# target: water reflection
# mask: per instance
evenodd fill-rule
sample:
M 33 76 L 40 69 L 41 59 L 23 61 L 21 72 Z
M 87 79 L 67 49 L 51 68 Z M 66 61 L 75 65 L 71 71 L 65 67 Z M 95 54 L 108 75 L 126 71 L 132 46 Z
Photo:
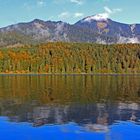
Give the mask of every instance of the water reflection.
M 41 104 L 47 104 L 51 103 L 52 104 L 57 103 L 61 104 L 76 103 L 84 104 L 103 102 L 103 103 L 108 102 L 114 102 L 118 101 L 125 102 L 139 102 L 140 96 L 140 77 L 126 76 L 1 76 L 0 79 L 0 100 L 3 101 L 7 100 L 12 101 L 13 101 L 20 104 L 30 102 L 37 102 Z
M 108 131 L 108 127 L 118 121 L 132 121 L 138 124 L 139 124 L 140 113 L 139 108 L 140 110 L 140 106 L 137 104 L 132 103 L 128 104 L 123 103 L 109 104 L 105 104 L 100 103 L 96 104 L 84 105 L 75 104 L 62 106 L 64 105 L 56 105 L 58 106 L 52 105 L 47 105 L 43 106 L 35 105 L 30 106 L 29 104 L 25 104 L 12 106 L 8 104 L 1 106 L 1 115 L 4 116 L 8 116 L 10 121 L 15 122 L 27 122 L 32 123 L 33 126 L 36 127 L 44 125 L 57 124 L 66 124 L 70 122 L 72 122 L 76 123 L 80 126 L 84 127 L 86 130 L 91 131 Z
M 27 122 L 31 123 L 33 127 L 37 127 L 45 125 L 59 124 L 60 125 L 67 124 L 72 121 L 82 127 L 84 131 L 99 132 L 108 132 L 110 128 L 109 127 L 119 121 L 130 121 L 134 123 L 139 124 L 140 114 L 140 77 L 126 76 L 127 77 L 117 76 L 0 76 L 0 116 L 7 116 L 11 122 Z

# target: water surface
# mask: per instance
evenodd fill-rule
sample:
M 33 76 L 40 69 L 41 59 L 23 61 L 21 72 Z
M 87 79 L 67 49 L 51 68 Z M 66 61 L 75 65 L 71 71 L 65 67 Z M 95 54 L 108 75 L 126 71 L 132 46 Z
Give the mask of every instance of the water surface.
M 140 140 L 140 76 L 94 76 L 90 75 L 76 76 L 77 75 L 69 76 L 35 76 L 31 75 L 27 76 L 17 76 L 13 75 L 9 76 L 4 75 L 0 77 L 0 139 L 3 140 L 69 140 Z

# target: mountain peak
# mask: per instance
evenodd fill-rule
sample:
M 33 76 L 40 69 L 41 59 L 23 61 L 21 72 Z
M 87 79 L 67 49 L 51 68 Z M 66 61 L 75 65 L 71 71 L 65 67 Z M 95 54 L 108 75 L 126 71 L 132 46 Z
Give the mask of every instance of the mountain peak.
M 35 23 L 42 23 L 43 22 L 44 24 L 45 21 L 38 19 L 34 19 L 34 20 L 30 22 Z
M 85 20 L 82 21 L 86 22 L 90 22 L 94 20 L 99 21 L 107 21 L 108 19 L 108 15 L 106 14 L 96 14 L 98 15 L 89 16 L 83 19 Z

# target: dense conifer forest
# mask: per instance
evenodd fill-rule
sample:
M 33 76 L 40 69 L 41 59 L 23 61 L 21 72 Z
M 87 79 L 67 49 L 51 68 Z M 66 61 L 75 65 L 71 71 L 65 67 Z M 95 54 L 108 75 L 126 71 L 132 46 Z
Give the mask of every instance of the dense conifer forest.
M 138 44 L 121 44 L 109 45 L 105 45 L 90 43 L 69 43 L 55 42 L 57 43 L 52 43 L 42 44 L 34 46 L 31 45 L 21 46 L 1 48 L 0 51 L 0 72 L 3 73 L 89 73 L 93 74 L 100 73 L 140 73 L 140 45 Z

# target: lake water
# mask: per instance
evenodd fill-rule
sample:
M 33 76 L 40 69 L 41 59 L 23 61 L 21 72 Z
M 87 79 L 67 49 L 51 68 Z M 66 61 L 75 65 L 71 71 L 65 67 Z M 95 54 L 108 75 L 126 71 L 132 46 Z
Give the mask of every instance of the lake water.
M 87 76 L 83 75 L 75 76 L 77 75 L 69 76 L 44 76 L 46 75 L 35 76 L 31 75 L 27 76 L 1 75 L 0 78 L 0 140 L 140 140 L 140 76 L 94 76 L 89 75 Z

